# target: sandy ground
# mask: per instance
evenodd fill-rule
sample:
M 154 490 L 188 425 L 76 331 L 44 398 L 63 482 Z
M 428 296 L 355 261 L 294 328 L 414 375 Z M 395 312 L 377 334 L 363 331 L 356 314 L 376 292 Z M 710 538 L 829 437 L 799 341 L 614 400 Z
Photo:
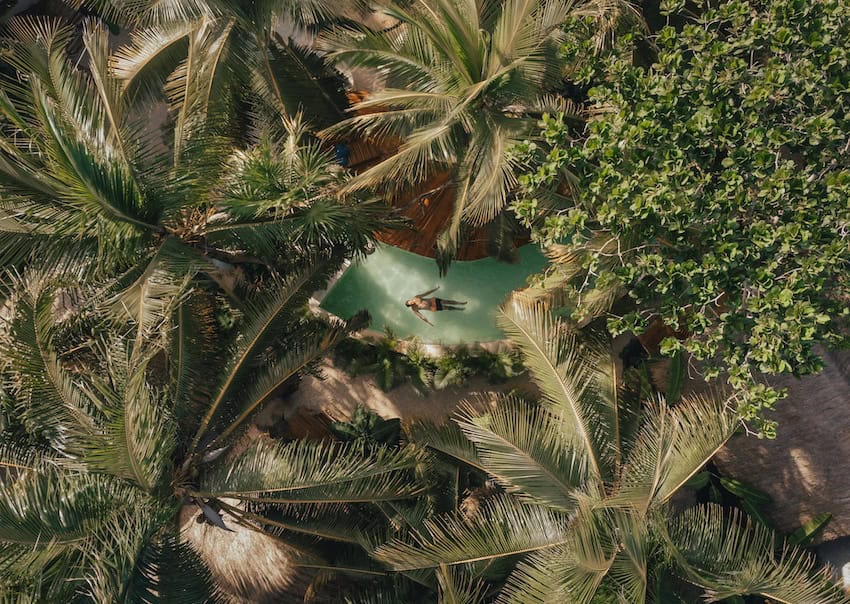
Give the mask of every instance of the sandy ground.
M 412 385 L 406 384 L 399 386 L 388 392 L 382 391 L 371 376 L 365 375 L 352 378 L 327 360 L 322 367 L 323 380 L 308 376 L 303 380 L 297 392 L 287 400 L 282 410 L 277 410 L 276 415 L 282 412 L 286 418 L 300 409 L 316 413 L 322 412 L 334 421 L 348 420 L 357 406 L 361 404 L 385 418 L 424 419 L 440 423 L 448 418 L 462 401 L 477 393 L 506 392 L 514 388 L 528 388 L 528 379 L 524 376 L 514 378 L 503 384 L 490 384 L 484 377 L 474 377 L 463 386 L 437 391 L 418 392 Z M 257 421 L 261 427 L 270 419 L 278 419 L 267 416 Z
M 850 452 L 848 402 L 850 398 L 850 351 L 830 352 L 821 351 L 827 366 L 822 373 L 798 379 L 783 377 L 771 380 L 774 385 L 788 387 L 789 397 L 778 404 L 776 412 L 770 415 L 779 423 L 777 439 L 761 440 L 753 437 L 737 436 L 717 455 L 716 462 L 722 471 L 746 481 L 771 495 L 775 503 L 765 510 L 781 531 L 792 531 L 818 513 L 831 511 L 833 518 L 821 537 L 826 541 L 850 535 L 850 473 L 847 468 Z

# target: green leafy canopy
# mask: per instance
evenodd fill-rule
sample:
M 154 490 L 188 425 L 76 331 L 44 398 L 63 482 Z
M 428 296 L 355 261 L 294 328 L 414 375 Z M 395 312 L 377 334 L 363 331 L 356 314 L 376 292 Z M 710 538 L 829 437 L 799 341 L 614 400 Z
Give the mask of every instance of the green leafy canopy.
M 618 51 L 587 63 L 575 76 L 591 87 L 589 105 L 593 116 L 584 132 L 576 133 L 557 114 L 544 117 L 540 143 L 528 143 L 519 149 L 528 167 L 519 179 L 525 191 L 513 209 L 544 244 L 555 244 L 547 285 L 559 288 L 579 319 L 604 313 L 615 299 L 627 293 L 634 305 L 608 320 L 611 332 L 639 331 L 656 319 L 688 337 L 665 339 L 661 351 L 669 355 L 683 348 L 703 363 L 707 380 L 723 372 L 731 385 L 742 393 L 739 412 L 766 436 L 776 429 L 763 415 L 783 394 L 761 383 L 761 374 L 805 375 L 822 369 L 814 346 L 846 343 L 847 287 L 850 276 L 850 158 L 846 134 L 850 129 L 850 34 L 846 26 L 850 8 L 842 1 L 805 2 L 801 0 L 731 0 L 707 3 L 702 13 L 678 27 L 667 25 L 648 41 L 658 50 L 650 68 L 635 65 L 631 60 L 640 36 L 624 36 Z M 565 197 L 560 174 L 572 169 L 581 185 Z M 585 51 L 573 46 L 563 48 L 569 54 Z

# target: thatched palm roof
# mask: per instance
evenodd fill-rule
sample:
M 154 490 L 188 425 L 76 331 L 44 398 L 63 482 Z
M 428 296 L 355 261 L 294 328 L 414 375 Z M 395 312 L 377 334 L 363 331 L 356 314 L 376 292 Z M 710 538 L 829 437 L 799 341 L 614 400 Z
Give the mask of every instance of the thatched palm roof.
M 182 538 L 193 546 L 210 569 L 217 585 L 222 590 L 225 600 L 231 604 L 270 604 L 278 602 L 301 601 L 310 579 L 309 575 L 293 565 L 285 550 L 273 538 L 240 525 L 231 517 L 225 513 L 223 518 L 233 532 L 228 532 L 205 523 L 196 523 L 193 518 L 198 515 L 198 508 L 193 505 L 185 507 L 181 514 L 183 518 L 183 529 Z

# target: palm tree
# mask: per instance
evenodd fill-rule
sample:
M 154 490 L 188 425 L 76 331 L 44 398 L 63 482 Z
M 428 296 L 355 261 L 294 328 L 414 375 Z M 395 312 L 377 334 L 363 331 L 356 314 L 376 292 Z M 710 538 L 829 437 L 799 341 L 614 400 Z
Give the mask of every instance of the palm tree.
M 635 397 L 624 396 L 610 359 L 589 344 L 581 344 L 567 326 L 543 307 L 514 299 L 501 312 L 499 324 L 523 353 L 542 396 L 538 406 L 506 396 L 482 413 L 471 406 L 460 413 L 453 428 L 414 425 L 411 437 L 447 457 L 487 474 L 504 492 L 488 499 L 476 514 L 452 514 L 426 522 L 424 528 L 376 548 L 375 558 L 405 572 L 448 566 L 480 575 L 519 558 L 496 602 L 505 603 L 695 602 L 701 597 L 713 602 L 750 594 L 782 603 L 808 604 L 850 602 L 822 573 L 814 573 L 814 559 L 739 513 L 711 505 L 684 506 L 673 498 L 731 436 L 737 425 L 736 414 L 715 400 L 693 396 L 671 408 L 661 400 L 640 405 Z
M 327 66 L 319 55 L 290 38 L 284 39 L 282 32 L 309 39 L 317 30 L 366 10 L 366 3 L 361 0 L 260 0 L 248 2 L 237 0 L 144 1 L 128 3 L 111 0 L 87 0 L 86 4 L 93 6 L 115 19 L 128 23 L 131 29 L 131 44 L 116 51 L 116 70 L 126 85 L 143 98 L 161 95 L 163 82 L 167 82 L 166 92 L 169 103 L 179 102 L 184 83 L 198 85 L 197 100 L 201 106 L 211 101 L 223 90 L 236 88 L 235 95 L 273 123 L 282 115 L 304 112 L 317 127 L 324 127 L 342 119 L 347 103 L 342 75 Z
M 216 586 L 202 559 L 181 537 L 180 513 L 192 510 L 201 520 L 227 531 L 232 521 L 273 536 L 295 564 L 325 573 L 336 570 L 370 577 L 380 573 L 360 545 L 361 533 L 382 528 L 376 504 L 408 498 L 419 490 L 413 479 L 413 468 L 422 462 L 422 455 L 411 447 L 386 448 L 326 441 L 279 442 L 245 437 L 245 427 L 255 412 L 337 342 L 354 325 L 321 323 L 301 313 L 308 292 L 327 276 L 326 269 L 313 268 L 268 288 L 267 292 L 246 306 L 237 335 L 226 339 L 215 326 L 213 301 L 201 291 L 182 303 L 146 305 L 146 325 L 159 324 L 169 335 L 169 346 L 152 345 L 137 326 L 103 333 L 70 349 L 56 346 L 78 330 L 75 317 L 58 320 L 57 301 L 76 286 L 51 282 L 30 273 L 13 284 L 0 332 L 5 407 L 0 457 L 0 597 L 39 602 L 202 602 L 215 600 Z
M 398 26 L 379 32 L 361 28 L 339 28 L 325 39 L 330 59 L 350 66 L 374 68 L 386 74 L 389 85 L 351 108 L 365 112 L 324 130 L 326 137 L 384 137 L 402 141 L 395 154 L 358 174 L 343 189 L 347 191 L 421 183 L 434 174 L 449 170 L 456 195 L 453 215 L 438 243 L 444 259 L 453 256 L 464 222 L 477 226 L 490 222 L 502 213 L 515 182 L 511 146 L 528 138 L 541 113 L 549 108 L 577 118 L 569 102 L 548 93 L 560 84 L 562 75 L 558 49 L 565 36 L 562 26 L 569 17 L 591 16 L 598 21 L 599 31 L 610 31 L 621 15 L 636 15 L 627 2 L 615 0 L 424 0 L 416 3 L 394 2 L 382 10 L 398 21 Z
M 252 146 L 234 150 L 229 135 L 230 109 L 217 108 L 218 99 L 205 96 L 215 85 L 194 69 L 171 81 L 174 141 L 166 146 L 150 127 L 148 115 L 131 109 L 130 92 L 115 72 L 105 29 L 89 23 L 82 34 L 83 56 L 68 55 L 73 29 L 48 19 L 22 19 L 11 22 L 10 50 L 3 57 L 14 73 L 4 75 L 0 100 L 0 263 L 4 268 L 36 262 L 41 266 L 70 266 L 85 276 L 120 276 L 123 287 L 157 270 L 169 272 L 176 282 L 201 270 L 215 277 L 238 265 L 274 268 L 288 259 L 331 248 L 348 255 L 363 250 L 372 240 L 374 230 L 384 228 L 385 206 L 367 197 L 340 199 L 333 193 L 346 176 L 314 138 L 310 140 L 298 115 L 280 120 L 282 134 L 262 134 Z

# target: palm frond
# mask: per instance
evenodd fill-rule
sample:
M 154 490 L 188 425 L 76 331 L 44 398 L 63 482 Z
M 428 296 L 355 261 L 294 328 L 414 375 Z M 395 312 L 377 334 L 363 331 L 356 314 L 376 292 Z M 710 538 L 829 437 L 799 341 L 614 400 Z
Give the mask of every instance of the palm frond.
M 109 249 L 107 258 L 94 232 L 77 234 L 78 216 L 75 212 L 60 208 L 51 202 L 16 196 L 12 191 L 7 173 L 3 174 L 5 162 L 0 158 L 0 186 L 4 187 L 6 195 L 0 201 L 0 264 L 9 271 L 22 271 L 36 259 L 40 268 L 47 272 L 75 275 L 79 279 L 106 274 L 117 265 L 121 265 L 128 258 L 124 250 Z
M 203 16 L 212 17 L 214 5 L 206 0 L 148 0 L 127 2 L 123 0 L 74 0 L 79 4 L 92 8 L 105 18 L 120 23 L 126 23 L 144 25 L 193 21 Z
M 262 45 L 258 52 L 259 64 L 252 73 L 252 85 L 257 96 L 272 109 L 273 114 L 294 115 L 302 111 L 318 129 L 337 122 L 343 117 L 343 112 L 348 103 L 344 91 L 344 81 L 339 73 L 327 66 L 321 56 L 305 48 L 300 47 L 291 40 L 285 41 L 276 35 L 274 40 Z
M 58 450 L 63 450 L 78 431 L 87 431 L 92 423 L 92 405 L 79 380 L 71 376 L 61 364 L 53 342 L 56 317 L 55 309 L 57 290 L 45 277 L 34 274 L 12 281 L 16 295 L 11 300 L 11 312 L 0 335 L 0 352 L 6 364 L 13 394 L 19 406 L 19 416 L 27 430 L 50 443 Z
M 401 22 L 392 32 L 375 32 L 362 27 L 339 27 L 322 34 L 319 39 L 320 48 L 327 52 L 332 61 L 353 66 L 387 70 L 398 81 L 392 85 L 397 88 L 421 90 L 434 90 L 450 79 L 450 70 L 444 58 L 438 56 L 438 52 L 434 44 L 424 33 Z
M 695 474 L 709 461 L 733 434 L 739 423 L 737 415 L 721 400 L 699 396 L 690 396 L 671 409 L 663 401 L 646 411 L 635 443 L 626 459 L 619 486 L 612 500 L 628 502 L 645 510 L 649 506 L 665 503 Z
M 834 604 L 850 602 L 850 598 L 833 583 L 828 568 L 816 569 L 814 557 L 803 550 L 786 545 L 780 547 L 775 537 L 769 529 L 744 517 L 737 511 L 730 513 L 716 505 L 704 505 L 689 509 L 669 521 L 665 538 L 668 555 L 678 562 L 686 579 L 706 588 L 709 601 L 716 602 L 738 595 L 755 595 L 786 604 Z
M 194 27 L 193 21 L 178 21 L 159 26 L 146 28 L 137 28 L 130 32 L 130 42 L 117 48 L 110 59 L 110 66 L 116 77 L 122 81 L 125 93 L 132 101 L 146 101 L 160 98 L 163 94 L 163 88 L 168 76 L 175 68 L 188 49 L 188 38 Z
M 585 273 L 584 264 L 587 258 L 587 251 L 604 252 L 596 256 L 604 259 L 594 266 L 596 274 L 612 275 L 611 271 L 617 261 L 617 247 L 627 247 L 624 243 L 598 235 L 593 235 L 580 246 L 568 246 L 553 244 L 546 248 L 545 253 L 551 261 L 550 267 L 540 290 L 534 293 L 542 299 L 548 300 L 554 307 L 575 306 L 582 308 L 582 315 L 574 318 L 582 323 L 601 316 L 608 312 L 616 301 L 624 296 L 625 292 L 618 278 L 607 279 L 597 284 L 598 279 L 591 279 L 588 284 L 581 284 L 577 292 L 575 279 Z
M 130 152 L 124 140 L 125 130 L 125 106 L 121 83 L 112 70 L 110 64 L 109 43 L 108 32 L 103 25 L 96 25 L 92 22 L 87 22 L 84 27 L 83 36 L 83 42 L 89 58 L 89 72 L 106 117 L 109 148 L 114 149 L 117 157 L 126 166 L 130 167 Z
M 156 251 L 145 268 L 130 271 L 123 279 L 117 280 L 109 289 L 118 291 L 108 297 L 102 304 L 107 316 L 120 325 L 129 322 L 135 328 L 137 345 L 141 345 L 154 339 L 171 317 L 174 310 L 188 292 L 189 284 L 196 273 L 209 265 L 196 251 L 173 237 L 168 237 Z M 126 278 L 136 276 L 130 284 L 126 283 Z
M 174 164 L 177 165 L 186 159 L 183 155 L 189 139 L 206 128 L 210 107 L 215 98 L 215 85 L 223 82 L 219 72 L 220 62 L 229 45 L 234 23 L 233 19 L 208 20 L 203 19 L 196 22 L 194 28 L 188 37 L 189 46 L 186 58 L 182 60 L 168 78 L 165 85 L 165 92 L 169 102 L 169 107 L 175 117 L 173 150 L 174 154 Z
M 168 336 L 170 344 L 168 349 L 170 374 L 170 383 L 174 389 L 170 396 L 174 399 L 175 420 L 183 437 L 190 437 L 198 416 L 202 414 L 214 385 L 210 383 L 211 367 L 215 366 L 218 359 L 217 338 L 214 299 L 201 292 L 195 292 L 180 303 L 175 309 L 172 328 Z
M 66 182 L 67 187 L 62 193 L 65 200 L 85 213 L 99 214 L 112 223 L 113 237 L 125 237 L 136 241 L 144 232 L 157 232 L 160 228 L 154 224 L 156 217 L 147 207 L 138 187 L 125 167 L 115 162 L 103 163 L 81 142 L 71 138 L 61 125 L 55 106 L 36 81 L 33 86 L 41 101 L 36 106 L 49 137 L 47 151 L 55 163 L 60 175 Z
M 468 407 L 461 409 L 457 422 L 465 435 L 475 446 L 482 465 L 503 487 L 529 502 L 543 505 L 563 511 L 571 510 L 575 504 L 573 497 L 574 490 L 583 486 L 588 474 L 587 461 L 582 452 L 575 450 L 559 428 L 559 419 L 544 408 L 534 407 L 510 397 L 499 400 L 496 409 L 481 415 Z
M 592 38 L 595 42 L 596 51 L 599 52 L 612 45 L 614 36 L 619 29 L 626 29 L 633 27 L 648 28 L 639 8 L 636 4 L 627 0 L 590 0 L 578 6 L 574 12 L 575 17 L 591 17 L 593 23 Z
M 211 441 L 207 448 L 212 449 L 225 442 L 284 384 L 308 368 L 337 344 L 350 330 L 345 323 L 339 322 L 313 336 L 306 336 L 299 342 L 295 343 L 285 352 L 270 362 L 264 370 L 258 371 L 252 376 L 252 384 L 244 388 L 232 405 L 228 406 L 227 413 L 232 417 L 221 417 L 219 423 L 224 426 L 220 434 Z
M 0 466 L 8 479 L 12 480 L 24 472 L 38 472 L 46 466 L 56 461 L 54 455 L 46 450 L 33 446 L 29 443 L 21 442 L 17 439 L 11 438 L 4 435 L 0 442 Z
M 219 592 L 210 571 L 190 544 L 181 542 L 176 532 L 163 532 L 149 541 L 141 551 L 132 574 L 121 595 L 124 601 L 145 604 L 154 604 L 164 601 L 176 604 L 188 604 L 209 603 L 217 601 Z
M 509 193 L 516 183 L 514 167 L 507 150 L 520 141 L 516 135 L 522 132 L 512 132 L 509 124 L 488 123 L 478 125 L 473 131 L 469 148 L 462 161 L 462 171 L 475 175 L 468 189 L 464 188 L 464 195 L 459 195 L 456 202 L 461 208 L 456 210 L 473 225 L 481 225 L 491 221 L 501 212 L 505 205 Z
M 72 31 L 51 20 L 21 19 L 12 26 L 15 49 L 12 65 L 26 78 L 8 81 L 2 109 L 21 131 L 0 146 L 8 153 L 0 164 L 8 194 L 5 211 L 27 231 L 37 234 L 57 234 L 61 237 L 97 241 L 98 261 L 112 265 L 130 256 L 151 232 L 156 232 L 157 207 L 142 192 L 129 162 L 129 153 L 124 142 L 122 103 L 114 82 L 107 71 L 103 36 L 90 29 L 85 35 L 91 54 L 91 72 L 85 72 L 72 64 L 66 51 Z M 29 140 L 15 152 L 17 134 L 24 134 Z
M 341 245 L 352 253 L 362 252 L 370 243 L 376 242 L 375 233 L 386 228 L 398 228 L 401 223 L 389 212 L 385 203 L 375 198 L 349 201 L 345 203 L 327 198 L 315 200 L 310 206 L 296 211 L 283 223 L 282 233 L 288 237 L 290 244 L 297 244 L 308 250 L 319 250 Z
M 36 472 L 27 472 L 6 484 L 0 495 L 0 571 L 5 578 L 30 587 L 32 593 L 40 593 L 45 597 L 81 588 L 80 565 L 87 566 L 89 556 L 95 556 L 102 546 L 112 535 L 116 540 L 109 546 L 114 547 L 127 540 L 114 535 L 120 524 L 123 530 L 132 519 L 145 516 L 149 502 L 139 497 L 133 487 L 107 476 L 82 473 L 52 465 L 44 465 Z
M 406 137 L 405 141 L 399 148 L 396 154 L 352 177 L 342 189 L 341 193 L 349 193 L 359 190 L 376 187 L 391 181 L 414 183 L 424 180 L 430 175 L 455 159 L 455 147 L 460 134 L 452 124 L 443 122 L 429 125 L 416 130 Z
M 588 365 L 584 354 L 589 350 L 581 348 L 574 334 L 569 333 L 567 325 L 554 318 L 546 306 L 527 302 L 515 296 L 504 305 L 497 316 L 497 324 L 522 351 L 533 378 L 541 390 L 545 403 L 561 418 L 561 430 L 571 439 L 574 446 L 586 456 L 590 476 L 602 479 L 610 472 L 610 453 L 612 427 L 603 410 L 596 388 L 594 368 Z
M 458 568 L 441 565 L 435 570 L 439 586 L 439 604 L 479 604 L 483 602 L 487 585 L 484 582 L 463 574 Z
M 566 516 L 538 506 L 523 505 L 509 497 L 500 497 L 487 501 L 483 508 L 471 518 L 460 515 L 449 515 L 426 521 L 424 529 L 412 531 L 405 539 L 395 539 L 379 547 L 374 553 L 374 557 L 397 570 L 410 570 L 426 568 L 435 568 L 442 564 L 452 565 L 486 561 L 553 548 L 563 544 L 568 540 L 568 520 Z
M 222 210 L 210 219 L 204 229 L 206 240 L 222 249 L 235 253 L 249 251 L 271 261 L 290 250 L 301 253 L 341 248 L 356 254 L 372 241 L 377 231 L 394 226 L 394 219 L 385 203 L 373 198 L 364 196 L 336 197 L 335 190 L 345 182 L 345 177 L 328 152 L 306 136 L 304 123 L 300 114 L 282 120 L 283 136 L 281 140 L 264 140 L 250 151 L 234 153 L 228 161 L 228 174 L 219 184 Z
M 290 277 L 285 281 L 270 288 L 266 295 L 247 309 L 245 325 L 230 352 L 230 359 L 223 370 L 221 380 L 214 390 L 214 394 L 206 412 L 199 422 L 197 430 L 192 442 L 191 448 L 196 449 L 201 438 L 207 431 L 211 423 L 224 404 L 234 398 L 233 393 L 244 377 L 245 371 L 257 354 L 276 337 L 280 336 L 281 330 L 291 324 L 291 313 L 300 305 L 306 302 L 307 296 L 318 288 L 317 282 L 326 278 L 327 267 L 317 260 L 308 270 Z
M 81 574 L 83 585 L 79 591 L 88 595 L 95 601 L 117 601 L 135 572 L 140 556 L 147 545 L 173 512 L 170 506 L 157 507 L 140 505 L 112 518 L 101 530 L 94 534 L 89 547 L 84 551 L 83 562 L 85 572 Z
M 87 434 L 80 434 L 74 452 L 91 471 L 107 473 L 127 479 L 146 491 L 152 491 L 164 477 L 170 465 L 176 438 L 176 427 L 160 393 L 154 391 L 146 380 L 150 355 L 139 353 L 131 343 L 119 339 L 107 346 L 104 355 L 108 357 L 110 384 L 93 380 L 101 402 L 102 420 Z
M 348 445 L 324 441 L 314 442 L 303 440 L 281 445 L 259 442 L 244 452 L 231 464 L 219 464 L 204 476 L 201 482 L 202 497 L 230 498 L 261 503 L 322 503 L 327 504 L 382 501 L 407 498 L 417 493 L 421 488 L 411 481 L 410 471 L 421 462 L 421 453 L 414 448 L 365 450 L 358 444 Z
M 467 438 L 456 423 L 452 422 L 442 425 L 438 425 L 422 420 L 404 422 L 404 431 L 409 441 L 428 448 L 447 458 L 453 462 L 460 462 L 486 474 L 486 470 L 473 443 Z
M 646 591 L 646 533 L 642 521 L 628 511 L 594 506 L 591 500 L 584 500 L 571 524 L 567 541 L 557 548 L 536 553 L 520 563 L 510 577 L 498 600 L 499 604 L 527 604 L 560 601 L 567 601 L 578 604 L 589 604 L 595 601 L 601 587 L 607 583 L 613 586 L 612 592 L 620 594 L 621 602 L 642 602 Z
M 250 503 L 241 513 L 243 517 L 283 537 L 296 533 L 312 539 L 317 542 L 323 540 L 354 545 L 359 545 L 381 530 L 380 524 L 374 515 L 361 506 L 346 504 L 264 504 Z M 389 505 L 388 502 L 378 505 Z

